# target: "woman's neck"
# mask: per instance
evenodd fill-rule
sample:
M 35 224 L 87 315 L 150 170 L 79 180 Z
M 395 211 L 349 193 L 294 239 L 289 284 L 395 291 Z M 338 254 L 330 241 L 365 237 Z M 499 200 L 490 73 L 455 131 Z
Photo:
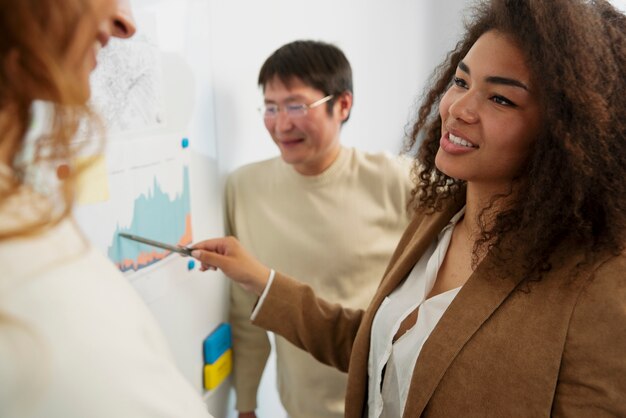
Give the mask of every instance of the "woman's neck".
M 480 231 L 485 228 L 490 229 L 495 221 L 497 214 L 504 208 L 510 200 L 513 191 L 513 186 L 509 184 L 505 186 L 491 187 L 486 187 L 468 183 L 466 195 L 466 205 L 464 219 L 464 226 L 474 240 L 480 237 Z M 494 202 L 492 200 L 498 196 L 503 196 Z M 488 211 L 484 212 L 486 208 Z
M 8 106 L 0 110 L 0 163 L 10 167 L 12 166 L 13 159 L 17 148 L 17 144 L 19 137 L 19 129 L 16 122 L 17 118 L 16 112 L 10 107 Z

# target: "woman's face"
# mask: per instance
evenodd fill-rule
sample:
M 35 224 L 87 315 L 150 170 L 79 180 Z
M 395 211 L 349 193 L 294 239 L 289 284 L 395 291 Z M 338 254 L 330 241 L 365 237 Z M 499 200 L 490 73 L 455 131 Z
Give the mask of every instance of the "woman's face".
M 458 65 L 453 84 L 442 98 L 439 108 L 442 122 L 442 134 L 435 164 L 446 175 L 498 191 L 507 190 L 514 178 L 518 176 L 528 157 L 533 144 L 540 132 L 542 121 L 538 95 L 523 53 L 509 37 L 497 31 L 489 31 L 481 36 Z
M 75 75 L 76 85 L 78 92 L 78 100 L 85 103 L 90 95 L 89 77 L 97 64 L 97 56 L 100 49 L 108 44 L 110 37 L 128 38 L 135 33 L 135 25 L 130 8 L 129 0 L 86 0 L 89 4 L 89 11 L 80 20 L 74 36 L 65 56 L 65 72 Z

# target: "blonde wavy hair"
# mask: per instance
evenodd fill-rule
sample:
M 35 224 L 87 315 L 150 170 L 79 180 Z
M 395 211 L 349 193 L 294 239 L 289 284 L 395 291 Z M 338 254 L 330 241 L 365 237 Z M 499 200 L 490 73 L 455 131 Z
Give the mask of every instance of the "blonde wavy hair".
M 80 147 L 71 143 L 79 128 L 84 124 L 86 133 L 102 132 L 101 123 L 81 96 L 78 85 L 72 75 L 63 70 L 64 58 L 75 36 L 80 22 L 93 14 L 90 0 L 0 0 L 0 151 L 9 157 L 9 166 L 11 173 L 0 173 L 0 210 L 27 185 L 25 171 L 32 167 L 70 167 L 69 173 L 58 182 L 48 197 L 49 205 L 32 204 L 29 210 L 38 211 L 31 221 L 17 229 L 0 230 L 0 241 L 20 235 L 30 235 L 57 224 L 70 213 L 74 196 L 75 180 L 80 171 L 71 164 Z M 40 99 L 50 102 L 54 110 L 50 129 L 36 142 L 33 156 L 25 166 L 15 164 L 15 157 L 24 151 L 26 134 L 32 119 L 31 108 L 34 101 Z M 44 175 L 56 175 L 52 172 Z

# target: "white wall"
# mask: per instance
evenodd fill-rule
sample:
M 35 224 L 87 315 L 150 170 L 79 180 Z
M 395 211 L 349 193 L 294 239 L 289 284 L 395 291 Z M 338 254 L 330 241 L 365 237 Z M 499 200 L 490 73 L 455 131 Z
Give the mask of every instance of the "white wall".
M 228 172 L 242 164 L 276 155 L 277 151 L 266 131 L 256 109 L 262 102 L 262 95 L 256 84 L 258 72 L 263 62 L 275 49 L 288 42 L 298 39 L 313 39 L 334 43 L 345 52 L 353 67 L 355 94 L 355 103 L 351 119 L 344 127 L 342 138 L 344 144 L 371 150 L 391 149 L 398 150 L 411 106 L 423 75 L 419 65 L 418 42 L 423 35 L 419 2 L 412 0 L 396 0 L 389 2 L 370 0 L 320 0 L 316 2 L 301 2 L 289 0 L 249 1 L 239 0 L 224 1 L 216 0 L 211 3 L 211 19 L 210 26 L 213 42 L 211 49 L 213 55 L 218 152 L 222 170 Z
M 425 81 L 438 61 L 443 57 L 442 49 L 454 44 L 460 21 L 459 11 L 464 0 L 397 0 L 386 2 L 378 0 L 320 0 L 313 2 L 286 0 L 210 0 L 210 20 L 212 72 L 214 87 L 216 132 L 219 168 L 222 179 L 235 168 L 243 164 L 278 155 L 278 151 L 266 131 L 256 109 L 262 102 L 262 94 L 256 83 L 258 72 L 263 62 L 275 49 L 288 42 L 299 39 L 320 40 L 333 43 L 344 51 L 353 67 L 355 102 L 350 120 L 343 128 L 342 143 L 371 151 L 388 150 L 397 154 L 400 150 L 406 126 L 413 113 L 413 107 L 420 95 Z M 260 405 L 259 418 L 284 416 L 274 389 L 274 363 L 268 365 L 259 399 Z
M 611 3 L 617 8 L 623 12 L 626 12 L 626 0 L 611 0 Z

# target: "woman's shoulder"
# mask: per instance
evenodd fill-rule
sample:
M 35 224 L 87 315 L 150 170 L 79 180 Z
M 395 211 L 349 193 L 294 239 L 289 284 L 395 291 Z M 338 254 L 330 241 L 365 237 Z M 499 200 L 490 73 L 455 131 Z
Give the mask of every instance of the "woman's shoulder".
M 567 335 L 560 368 L 559 383 L 555 396 L 554 409 L 566 415 L 568 410 L 580 410 L 581 405 L 578 399 L 585 399 L 585 404 L 590 416 L 594 407 L 614 416 L 623 416 L 626 411 L 624 393 L 626 393 L 626 362 L 624 362 L 624 347 L 626 347 L 626 334 L 624 326 L 626 322 L 626 254 L 622 252 L 602 256 L 583 278 L 583 282 L 568 320 Z
M 597 257 L 594 263 L 594 267 L 587 280 L 586 287 L 599 287 L 606 288 L 606 291 L 612 293 L 614 297 L 616 292 L 621 292 L 623 297 L 619 299 L 623 302 L 624 307 L 626 310 L 626 250 L 622 250 L 603 254 Z
M 0 311 L 5 317 L 0 320 L 0 371 L 7 372 L 5 376 L 12 376 L 0 398 L 28 387 L 28 401 L 35 411 L 42 410 L 65 411 L 71 416 L 119 416 L 129 413 L 146 418 L 154 404 L 167 404 L 180 410 L 200 411 L 201 401 L 199 396 L 182 376 L 175 365 L 167 343 L 153 315 L 129 282 L 107 259 L 91 246 L 87 245 L 73 251 L 58 251 L 56 259 L 23 275 L 3 291 L 0 301 Z M 47 236 L 29 240 L 33 244 L 50 244 L 60 237 Z M 81 411 L 82 415 L 62 409 L 64 404 L 73 406 L 71 411 Z M 72 241 L 72 234 L 63 233 L 63 239 Z M 58 232 L 66 231 L 62 225 Z M 207 416 L 196 413 L 190 416 Z M 40 398 L 35 398 L 38 389 Z
M 132 332 L 143 328 L 142 335 L 159 334 L 156 322 L 134 288 L 109 260 L 81 237 L 72 222 L 66 221 L 39 236 L 18 240 L 12 247 L 7 242 L 3 252 L 14 257 L 8 265 L 10 274 L 3 278 L 0 300 L 0 311 L 22 322 L 28 327 L 60 344 L 75 342 L 82 337 L 97 339 L 108 331 L 112 335 L 128 332 L 125 338 L 136 339 Z M 63 330 L 63 338 L 58 338 L 59 330 Z

